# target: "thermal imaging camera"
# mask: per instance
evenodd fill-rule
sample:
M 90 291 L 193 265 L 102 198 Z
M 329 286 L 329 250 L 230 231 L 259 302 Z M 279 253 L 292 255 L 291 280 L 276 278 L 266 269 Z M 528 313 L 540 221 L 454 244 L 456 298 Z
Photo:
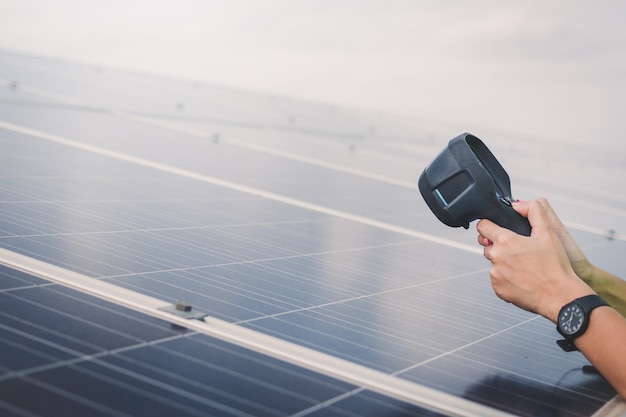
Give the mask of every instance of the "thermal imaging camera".
M 489 219 L 500 226 L 529 237 L 531 229 L 529 222 L 512 208 L 513 199 L 511 193 L 509 176 L 495 157 L 480 139 L 468 133 L 464 133 L 450 140 L 447 147 L 425 169 L 419 178 L 418 185 L 420 192 L 428 206 L 439 220 L 448 226 L 469 228 L 470 222 L 477 219 Z

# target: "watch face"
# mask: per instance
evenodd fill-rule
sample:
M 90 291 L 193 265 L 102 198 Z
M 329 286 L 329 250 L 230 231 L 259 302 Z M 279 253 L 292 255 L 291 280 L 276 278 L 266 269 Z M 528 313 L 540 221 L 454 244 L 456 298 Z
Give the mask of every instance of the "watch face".
M 563 309 L 558 317 L 560 329 L 562 330 L 565 335 L 572 335 L 576 333 L 581 327 L 584 321 L 584 313 L 579 305 L 575 304 L 572 304 Z

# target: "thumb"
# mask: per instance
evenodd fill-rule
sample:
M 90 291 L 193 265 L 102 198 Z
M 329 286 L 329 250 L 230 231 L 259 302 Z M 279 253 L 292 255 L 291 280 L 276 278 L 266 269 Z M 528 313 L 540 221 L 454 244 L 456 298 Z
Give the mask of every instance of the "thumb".
M 532 230 L 531 234 L 534 234 L 535 230 L 540 231 L 544 230 L 549 229 L 550 225 L 548 214 L 545 207 L 543 205 L 540 200 L 535 200 L 528 202 L 523 202 L 519 203 L 519 212 L 516 206 L 515 210 L 522 215 L 526 215 L 528 219 L 531 226 Z
M 543 199 L 539 201 L 541 201 L 542 206 L 543 206 L 551 226 L 558 231 L 566 231 L 565 227 L 547 200 Z
M 518 200 L 512 203 L 512 205 L 513 209 L 517 212 L 524 217 L 528 217 L 529 203 L 528 201 L 522 200 Z

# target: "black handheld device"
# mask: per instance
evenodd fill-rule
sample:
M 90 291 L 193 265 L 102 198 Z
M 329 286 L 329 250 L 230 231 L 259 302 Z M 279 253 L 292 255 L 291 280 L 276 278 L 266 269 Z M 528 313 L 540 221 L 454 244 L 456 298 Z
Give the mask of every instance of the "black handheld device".
M 511 205 L 514 200 L 511 195 L 509 176 L 495 157 L 480 139 L 468 133 L 464 133 L 450 140 L 447 146 L 420 175 L 418 183 L 419 190 L 428 206 L 440 221 L 449 226 L 469 228 L 469 222 L 478 219 L 488 219 L 501 226 L 523 235 L 530 236 L 531 228 L 528 220 L 516 212 Z

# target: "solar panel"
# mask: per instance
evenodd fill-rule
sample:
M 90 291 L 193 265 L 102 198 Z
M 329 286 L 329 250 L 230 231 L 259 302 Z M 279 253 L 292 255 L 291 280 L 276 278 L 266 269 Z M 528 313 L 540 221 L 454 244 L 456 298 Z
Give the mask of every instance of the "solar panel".
M 455 133 L 448 128 L 392 116 L 46 59 L 0 53 L 0 247 L 2 251 L 0 283 L 3 361 L 0 365 L 0 408 L 8 415 L 294 415 L 487 415 L 480 412 L 588 416 L 605 407 L 622 407 L 613 390 L 579 353 L 564 354 L 554 342 L 558 334 L 551 323 L 500 301 L 490 289 L 487 263 L 471 232 L 441 226 L 423 203 L 415 185 L 420 172 Z M 625 277 L 626 269 L 617 261 L 624 248 L 624 197 L 616 192 L 625 179 L 623 154 L 545 143 L 503 134 L 492 139 L 474 131 L 483 138 L 510 173 L 514 197 L 548 196 L 594 263 Z M 208 319 L 184 319 L 156 308 L 183 301 Z

